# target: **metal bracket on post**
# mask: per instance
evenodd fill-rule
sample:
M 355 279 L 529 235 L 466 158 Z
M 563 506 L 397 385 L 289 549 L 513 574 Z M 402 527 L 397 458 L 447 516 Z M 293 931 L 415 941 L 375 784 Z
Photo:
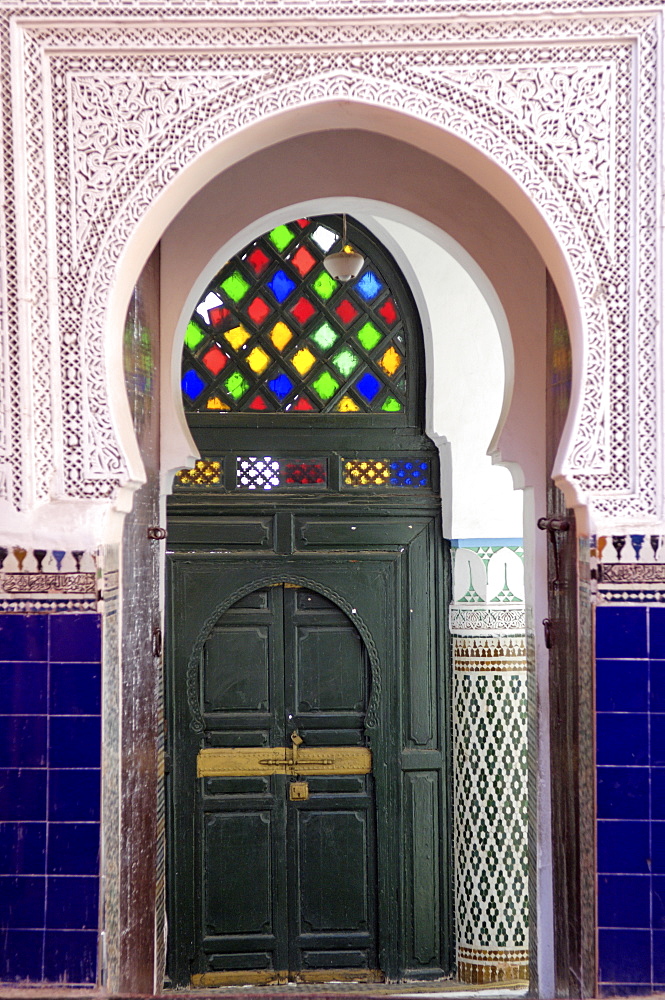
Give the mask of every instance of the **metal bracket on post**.
M 538 519 L 537 524 L 538 528 L 548 532 L 548 536 L 552 544 L 554 556 L 555 574 L 552 583 L 558 586 L 559 582 L 560 558 L 559 541 L 558 532 L 568 532 L 571 526 L 571 522 L 568 518 L 556 516 L 546 516 Z

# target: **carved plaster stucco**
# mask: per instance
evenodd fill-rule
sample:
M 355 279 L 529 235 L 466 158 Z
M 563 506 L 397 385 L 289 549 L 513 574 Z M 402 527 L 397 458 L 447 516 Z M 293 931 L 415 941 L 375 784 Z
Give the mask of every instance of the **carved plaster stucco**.
M 585 369 L 579 415 L 564 470 L 601 522 L 656 519 L 659 511 L 655 349 L 656 314 L 657 200 L 656 143 L 659 14 L 646 3 L 586 3 L 586 14 L 564 15 L 575 3 L 561 0 L 557 17 L 537 3 L 468 3 L 312 2 L 261 0 L 251 2 L 75 3 L 41 0 L 20 4 L 0 3 L 5 29 L 5 170 L 8 213 L 2 236 L 5 266 L 0 359 L 10 413 L 0 445 L 0 494 L 24 509 L 51 496 L 100 499 L 113 496 L 128 474 L 112 421 L 104 360 L 105 313 L 118 260 L 149 207 L 177 175 L 224 138 L 275 113 L 330 99 L 355 101 L 399 110 L 463 137 L 504 168 L 528 194 L 554 232 L 574 276 L 585 329 Z M 301 15 L 316 8 L 316 21 Z

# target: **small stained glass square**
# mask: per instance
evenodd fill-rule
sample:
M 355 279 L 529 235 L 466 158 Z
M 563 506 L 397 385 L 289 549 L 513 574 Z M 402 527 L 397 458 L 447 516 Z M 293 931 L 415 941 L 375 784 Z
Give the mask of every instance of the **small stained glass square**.
M 306 395 L 300 395 L 297 399 L 292 408 L 293 411 L 298 412 L 310 412 L 317 411 L 317 408 Z
M 235 401 L 239 401 L 249 388 L 249 383 L 239 372 L 235 372 L 227 378 L 224 382 L 226 390 Z
M 335 330 L 331 327 L 329 323 L 323 322 L 309 337 L 321 351 L 328 351 L 337 341 L 340 337 Z
M 225 339 L 236 352 L 250 339 L 250 335 L 242 326 L 238 326 L 226 331 L 223 335 Z
M 402 410 L 402 405 L 396 398 L 388 395 L 381 406 L 381 410 L 385 412 L 397 412 Z
M 314 291 L 322 300 L 327 301 L 334 293 L 338 286 L 338 282 L 324 270 L 311 282 L 311 286 Z
M 331 358 L 331 362 L 340 374 L 346 378 L 351 376 L 360 363 L 360 359 L 348 348 L 345 347 Z
M 247 313 L 252 321 L 259 327 L 272 312 L 272 309 L 261 296 L 255 297 L 247 308 Z
M 250 351 L 245 360 L 248 365 L 255 374 L 260 374 L 264 372 L 270 363 L 271 358 L 261 347 L 257 346 Z
M 420 488 L 429 486 L 429 462 L 418 460 L 404 460 L 390 462 L 390 485 L 400 487 Z
M 356 334 L 357 339 L 366 351 L 370 351 L 383 339 L 383 335 L 373 322 L 367 321 Z
M 316 259 L 310 251 L 302 244 L 290 259 L 290 263 L 303 278 L 310 272 L 316 263 Z
M 270 257 L 266 254 L 262 248 L 257 246 L 249 253 L 245 259 L 247 264 L 249 265 L 256 276 L 260 276 L 270 262 Z
M 379 294 L 383 287 L 382 283 L 373 271 L 367 270 L 356 283 L 354 287 L 356 292 L 366 301 L 370 302 Z
M 284 251 L 294 239 L 294 232 L 286 225 L 279 225 L 269 232 L 268 238 L 280 253 Z
M 221 287 L 226 296 L 237 303 L 243 299 L 250 287 L 249 283 L 245 279 L 239 271 L 235 271 L 223 281 Z
M 224 325 L 231 326 L 235 321 L 233 315 L 230 310 L 222 306 L 216 306 L 210 309 L 208 314 L 210 324 L 216 329 Z
M 318 312 L 308 298 L 301 296 L 289 310 L 300 326 L 303 326 Z
M 285 323 L 279 320 L 272 329 L 270 333 L 270 339 L 277 350 L 281 352 L 293 338 L 293 333 Z
M 206 387 L 206 383 L 194 369 L 189 369 L 182 378 L 181 384 L 183 393 L 191 400 L 196 399 Z
M 326 467 L 324 461 L 285 461 L 283 464 L 283 477 L 286 485 L 322 485 L 326 483 Z
M 320 224 L 311 234 L 311 238 L 324 253 L 328 253 L 331 248 L 338 239 L 338 235 L 328 228 Z
M 281 402 L 291 391 L 294 385 L 293 381 L 286 374 L 282 373 L 267 382 L 268 387 Z
M 332 398 L 338 390 L 340 386 L 336 379 L 335 380 L 329 372 L 324 371 L 312 382 L 311 387 L 324 402 Z
M 206 409 L 210 410 L 223 412 L 230 411 L 230 406 L 226 402 L 222 401 L 220 397 L 216 396 L 210 396 L 206 403 Z
M 192 352 L 196 349 L 204 338 L 204 334 L 199 327 L 193 320 L 189 322 L 185 335 L 185 344 Z
M 369 402 L 372 402 L 378 393 L 381 387 L 381 382 L 372 374 L 367 372 L 358 380 L 355 386 L 356 391 L 365 399 Z
M 335 308 L 335 311 L 338 316 L 344 325 L 350 324 L 358 315 L 358 311 L 348 298 L 344 298 Z
M 360 411 L 361 407 L 359 405 L 351 396 L 347 394 L 338 402 L 335 408 L 336 412 L 342 412 L 347 413 Z
M 247 408 L 251 411 L 265 411 L 269 409 L 269 406 L 265 398 L 261 393 L 258 393 L 250 402 Z
M 380 367 L 391 377 L 397 372 L 402 362 L 402 358 L 398 351 L 391 345 L 382 356 L 378 362 Z
M 386 460 L 351 460 L 343 462 L 343 481 L 346 486 L 384 486 L 388 484 L 390 479 L 390 463 Z
M 236 487 L 251 490 L 261 489 L 268 491 L 280 485 L 280 465 L 279 461 L 270 457 L 236 458 Z
M 277 302 L 281 304 L 289 297 L 296 287 L 296 283 L 288 276 L 284 270 L 278 269 L 267 283 L 267 286 L 271 291 Z
M 308 373 L 316 361 L 316 358 L 308 348 L 304 347 L 299 350 L 290 358 L 290 362 L 303 378 Z
M 388 326 L 392 326 L 398 318 L 398 314 L 393 299 L 389 297 L 385 301 L 376 311 Z
M 219 374 L 223 369 L 229 359 L 216 345 L 203 355 L 202 360 L 207 369 L 215 376 Z

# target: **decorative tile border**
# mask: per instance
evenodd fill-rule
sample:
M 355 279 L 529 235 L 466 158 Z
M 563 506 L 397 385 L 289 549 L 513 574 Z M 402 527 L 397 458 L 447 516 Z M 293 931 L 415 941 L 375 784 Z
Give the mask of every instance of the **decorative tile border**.
M 0 547 L 0 612 L 22 614 L 80 613 L 86 611 L 97 612 L 99 598 L 96 554 L 83 551 L 52 550 L 38 549 L 28 550 L 17 546 L 10 550 Z
M 591 561 L 591 578 L 597 604 L 659 604 L 665 602 L 665 535 L 626 534 L 625 535 L 599 536 L 593 539 L 590 551 Z

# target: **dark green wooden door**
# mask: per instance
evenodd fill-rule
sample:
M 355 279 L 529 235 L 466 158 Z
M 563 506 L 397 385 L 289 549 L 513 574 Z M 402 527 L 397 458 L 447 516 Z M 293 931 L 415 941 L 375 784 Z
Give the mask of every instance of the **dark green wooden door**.
M 210 986 L 233 980 L 232 972 L 243 970 L 242 980 L 339 977 L 341 969 L 362 976 L 377 967 L 375 825 L 372 775 L 322 775 L 301 779 L 283 774 L 199 778 L 197 805 L 198 879 L 201 889 L 195 984 Z M 364 724 L 369 695 L 369 669 L 363 641 L 348 617 L 326 598 L 310 590 L 278 585 L 255 591 L 234 604 L 216 623 L 202 649 L 201 690 L 209 747 L 250 746 L 272 748 L 291 746 L 291 734 L 297 731 L 305 747 L 364 746 Z M 292 801 L 290 785 L 297 780 L 308 798 Z M 207 970 L 202 979 L 196 971 Z

